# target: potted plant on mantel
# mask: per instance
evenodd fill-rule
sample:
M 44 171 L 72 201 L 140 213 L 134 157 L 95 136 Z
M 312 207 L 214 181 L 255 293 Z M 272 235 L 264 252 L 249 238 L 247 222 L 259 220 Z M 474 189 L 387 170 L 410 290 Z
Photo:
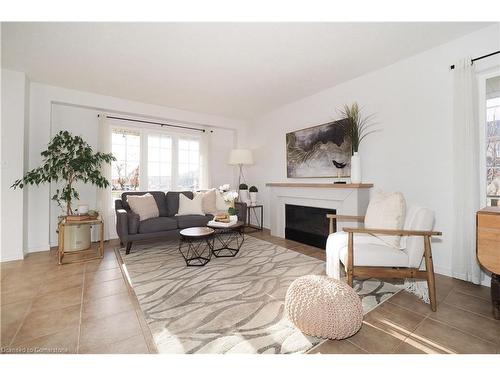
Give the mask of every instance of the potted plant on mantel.
M 10 188 L 23 188 L 27 185 L 37 185 L 47 183 L 63 181 L 62 189 L 58 188 L 52 198 L 66 213 L 62 217 L 74 216 L 72 205 L 73 199 L 79 199 L 79 194 L 75 187 L 76 182 L 90 183 L 100 188 L 105 188 L 109 187 L 109 181 L 101 174 L 100 170 L 102 163 L 110 163 L 117 159 L 110 153 L 94 152 L 90 145 L 79 136 L 74 136 L 67 131 L 59 131 L 49 143 L 46 150 L 42 152 L 43 162 L 41 166 L 26 173 L 23 178 L 15 181 Z M 65 226 L 65 238 L 79 237 L 90 239 L 90 226 Z M 75 233 L 79 231 L 85 233 Z
M 365 117 L 361 117 L 361 111 L 357 103 L 355 101 L 353 104 L 344 106 L 340 111 L 341 116 L 346 120 L 344 124 L 347 137 L 351 143 L 351 150 L 352 154 L 351 159 L 351 183 L 361 183 L 362 179 L 361 166 L 361 161 L 358 152 L 360 143 L 362 142 L 365 137 L 378 130 L 369 130 L 374 124 L 372 122 L 374 115 L 369 115 Z

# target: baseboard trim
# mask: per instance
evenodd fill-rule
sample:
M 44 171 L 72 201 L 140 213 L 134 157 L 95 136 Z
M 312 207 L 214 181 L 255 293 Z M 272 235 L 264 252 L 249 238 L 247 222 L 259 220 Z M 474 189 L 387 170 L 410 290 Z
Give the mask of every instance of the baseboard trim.
M 38 252 L 49 251 L 50 249 L 50 245 L 45 245 L 47 246 L 34 246 L 28 247 L 28 248 L 25 254 L 34 253 Z

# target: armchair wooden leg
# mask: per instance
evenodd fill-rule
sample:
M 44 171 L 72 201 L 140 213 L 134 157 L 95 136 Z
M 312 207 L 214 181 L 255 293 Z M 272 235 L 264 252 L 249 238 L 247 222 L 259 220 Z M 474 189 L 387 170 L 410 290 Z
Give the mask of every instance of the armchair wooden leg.
M 424 254 L 426 267 L 427 277 L 427 281 L 429 293 L 430 302 L 432 311 L 436 311 L 437 309 L 436 293 L 435 280 L 433 265 L 430 236 L 424 236 Z
M 351 231 L 348 235 L 348 247 L 347 268 L 347 283 L 351 288 L 353 285 L 353 234 Z
M 126 249 L 126 254 L 128 255 L 130 252 L 132 246 L 132 242 L 127 242 Z

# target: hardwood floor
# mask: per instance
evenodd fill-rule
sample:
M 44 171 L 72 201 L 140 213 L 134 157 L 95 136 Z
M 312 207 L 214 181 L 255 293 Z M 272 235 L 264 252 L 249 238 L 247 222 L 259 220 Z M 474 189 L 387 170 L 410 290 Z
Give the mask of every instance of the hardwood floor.
M 1 293 L 0 297 L 1 319 L 0 347 L 4 353 L 33 353 L 155 353 L 156 349 L 135 295 L 129 286 L 113 250 L 118 242 L 112 240 L 106 247 L 104 260 L 68 265 L 58 266 L 54 251 L 30 254 L 24 260 L 1 263 Z M 438 311 L 433 313 L 427 305 L 411 294 L 404 292 L 399 293 L 367 314 L 361 330 L 349 339 L 338 341 L 327 341 L 312 349 L 311 353 L 500 353 L 500 321 L 492 319 L 489 289 L 437 274 Z M 271 236 L 268 229 L 251 235 L 301 253 L 324 260 L 325 254 L 324 250 L 284 239 Z

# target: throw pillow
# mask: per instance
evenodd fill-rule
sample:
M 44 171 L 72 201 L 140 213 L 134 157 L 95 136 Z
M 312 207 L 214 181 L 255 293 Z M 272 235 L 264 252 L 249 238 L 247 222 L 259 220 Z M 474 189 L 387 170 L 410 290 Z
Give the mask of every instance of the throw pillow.
M 204 215 L 202 207 L 203 198 L 203 194 L 194 193 L 193 199 L 188 198 L 183 194 L 179 194 L 179 208 L 178 212 L 175 216 L 186 215 Z
M 203 192 L 201 192 L 197 193 L 202 195 L 202 209 L 205 214 L 214 214 L 217 212 L 216 203 L 216 190 L 214 189 L 210 189 L 210 190 Z
M 374 194 L 370 201 L 366 212 L 364 224 L 367 229 L 403 229 L 405 221 L 406 209 L 406 203 L 403 194 L 399 192 L 391 193 L 384 193 L 380 191 Z M 401 249 L 401 236 L 379 235 L 374 235 L 386 244 L 395 248 Z
M 147 193 L 143 195 L 127 195 L 127 202 L 134 213 L 138 214 L 141 221 L 159 216 L 159 211 L 158 207 L 154 198 L 151 194 Z
M 227 213 L 230 206 L 230 204 L 225 201 L 222 193 L 218 191 L 216 191 L 216 211 L 219 212 L 223 212 Z

